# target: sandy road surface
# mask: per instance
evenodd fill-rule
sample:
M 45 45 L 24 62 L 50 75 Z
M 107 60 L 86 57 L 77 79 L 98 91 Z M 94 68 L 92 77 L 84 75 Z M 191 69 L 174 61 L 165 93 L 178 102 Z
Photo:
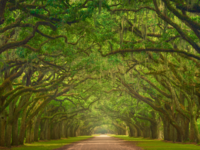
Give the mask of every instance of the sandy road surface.
M 81 141 L 77 143 L 73 144 L 71 144 L 64 146 L 61 148 L 55 149 L 58 150 L 140 150 L 142 149 L 136 146 L 130 142 L 127 142 L 122 140 L 107 136 L 108 135 L 101 135 L 87 140 Z

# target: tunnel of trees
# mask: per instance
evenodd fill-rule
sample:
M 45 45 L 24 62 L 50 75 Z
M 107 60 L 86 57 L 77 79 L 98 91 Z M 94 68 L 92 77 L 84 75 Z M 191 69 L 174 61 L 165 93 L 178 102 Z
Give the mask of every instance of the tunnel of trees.
M 131 137 L 141 137 L 179 142 L 190 141 L 200 143 L 200 20 L 200 0 L 0 0 L 0 146 L 10 147 L 40 140 L 48 140 L 87 135 L 102 131 L 122 135 L 127 134 Z

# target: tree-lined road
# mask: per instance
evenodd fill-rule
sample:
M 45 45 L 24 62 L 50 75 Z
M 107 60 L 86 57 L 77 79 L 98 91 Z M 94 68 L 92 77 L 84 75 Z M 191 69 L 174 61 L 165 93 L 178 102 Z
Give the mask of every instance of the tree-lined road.
M 47 146 L 53 149 L 66 145 L 63 149 L 134 149 L 134 143 L 117 140 L 113 137 L 97 137 L 80 142 L 72 143 L 91 137 L 92 133 L 100 134 L 107 133 L 119 135 L 129 135 L 125 139 L 130 137 L 139 138 L 162 139 L 170 142 L 187 143 L 200 144 L 200 21 L 200 0 L 95 0 L 11 0 L 0 0 L 0 147 L 8 148 L 21 146 L 19 150 L 27 150 L 27 144 L 35 149 L 46 150 Z M 37 145 L 38 141 L 43 141 Z M 145 146 L 148 150 L 150 146 Z
M 142 149 L 129 142 L 118 139 L 105 135 L 101 135 L 81 142 L 75 143 L 77 144 L 67 145 L 61 148 L 55 150 L 140 150 Z

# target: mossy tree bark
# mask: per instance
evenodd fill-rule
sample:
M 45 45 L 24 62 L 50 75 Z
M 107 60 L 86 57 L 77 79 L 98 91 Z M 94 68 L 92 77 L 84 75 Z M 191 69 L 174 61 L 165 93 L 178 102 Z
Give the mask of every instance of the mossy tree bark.
M 42 111 L 37 115 L 36 119 L 37 118 L 35 125 L 34 132 L 34 141 L 36 141 L 36 143 L 39 139 L 39 130 L 41 119 L 41 118 L 43 111 Z
M 5 112 L 3 112 L 0 116 L 0 146 L 4 147 L 5 145 L 5 136 L 6 126 L 6 122 L 7 118 Z

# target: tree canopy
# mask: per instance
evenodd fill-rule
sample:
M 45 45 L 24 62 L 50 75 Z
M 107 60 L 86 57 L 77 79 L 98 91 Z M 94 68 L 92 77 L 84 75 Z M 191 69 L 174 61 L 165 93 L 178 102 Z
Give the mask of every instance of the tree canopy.
M 81 135 L 89 135 L 93 133 L 102 133 L 129 134 L 129 136 L 139 137 L 162 138 L 166 140 L 181 142 L 188 141 L 200 142 L 200 27 L 200 0 L 194 0 L 75 0 L 0 0 L 0 111 L 0 146 L 7 146 L 23 144 L 25 138 L 27 143 L 40 140 L 58 139 L 62 137 L 71 137 Z

